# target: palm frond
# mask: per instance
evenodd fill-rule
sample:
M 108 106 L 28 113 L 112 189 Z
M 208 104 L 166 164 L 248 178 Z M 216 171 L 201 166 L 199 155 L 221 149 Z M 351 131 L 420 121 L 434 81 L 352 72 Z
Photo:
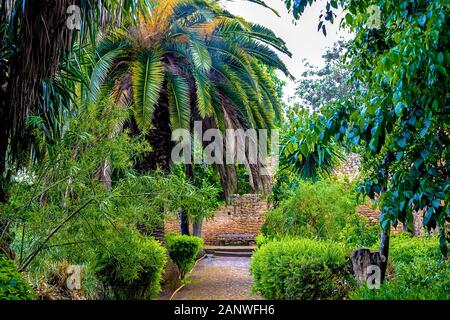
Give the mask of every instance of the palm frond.
M 199 41 L 193 40 L 191 40 L 190 47 L 190 51 L 194 66 L 203 72 L 209 72 L 209 71 L 211 67 L 211 58 L 209 53 L 205 45 Z
M 190 94 L 189 85 L 186 79 L 180 75 L 174 75 L 167 72 L 167 89 L 169 101 L 169 107 L 170 119 L 172 130 L 181 128 L 185 129 L 189 128 L 190 112 Z
M 204 73 L 194 70 L 193 73 L 193 77 L 195 81 L 196 90 L 197 106 L 199 113 L 202 118 L 212 116 L 213 112 L 213 108 L 211 98 L 210 89 L 210 85 L 208 77 Z
M 133 88 L 134 108 L 134 114 L 139 127 L 144 131 L 150 128 L 152 118 L 155 104 L 157 103 L 164 79 L 164 67 L 162 51 L 159 48 L 150 52 L 142 54 L 138 59 L 133 62 L 131 67 Z
M 101 87 L 104 83 L 112 66 L 115 59 L 121 55 L 123 51 L 120 43 L 114 43 L 106 38 L 99 47 L 97 47 L 93 57 L 94 61 L 92 61 L 92 68 L 90 72 L 89 91 L 89 100 L 94 101 L 96 100 L 100 91 Z

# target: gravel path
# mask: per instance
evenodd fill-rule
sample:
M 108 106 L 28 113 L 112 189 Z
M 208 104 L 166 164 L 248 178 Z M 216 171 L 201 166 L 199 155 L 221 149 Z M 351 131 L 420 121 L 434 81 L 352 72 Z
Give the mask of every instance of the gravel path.
M 250 258 L 244 257 L 214 257 L 208 256 L 197 263 L 189 278 L 191 282 L 180 290 L 173 298 L 175 300 L 257 300 L 262 298 L 252 294 L 250 289 L 252 284 L 252 280 L 249 269 Z

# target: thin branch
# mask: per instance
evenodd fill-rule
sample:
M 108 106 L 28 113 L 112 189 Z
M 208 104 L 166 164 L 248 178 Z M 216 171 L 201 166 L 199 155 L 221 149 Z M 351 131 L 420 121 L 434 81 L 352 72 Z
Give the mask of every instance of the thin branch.
M 92 202 L 94 201 L 94 198 L 91 198 L 71 214 L 52 231 L 47 237 L 34 252 L 33 252 L 24 260 L 26 261 L 23 266 L 18 271 L 23 272 L 28 266 L 31 262 L 42 249 L 49 240 L 64 226 L 64 224 L 70 220 L 82 210 L 86 207 Z

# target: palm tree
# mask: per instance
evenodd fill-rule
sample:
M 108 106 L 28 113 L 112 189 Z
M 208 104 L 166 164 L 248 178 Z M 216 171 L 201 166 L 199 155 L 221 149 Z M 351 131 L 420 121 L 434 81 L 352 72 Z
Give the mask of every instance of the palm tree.
M 74 47 L 80 44 L 84 46 L 89 42 L 93 43 L 98 32 L 112 25 L 133 24 L 138 11 L 147 12 L 152 7 L 146 0 L 57 0 L 53 1 L 41 0 L 1 0 L 0 6 L 0 204 L 7 201 L 7 187 L 15 167 L 29 160 L 30 153 L 33 149 L 33 135 L 26 125 L 30 115 L 39 114 L 43 120 L 50 143 L 61 136 L 67 113 L 71 109 L 75 95 L 73 91 L 74 84 L 82 79 L 76 68 L 65 65 L 66 59 Z M 67 28 L 67 9 L 74 4 L 80 7 L 80 31 Z M 10 223 L 0 217 L 0 233 L 3 237 L 8 231 Z
M 115 25 L 124 28 L 111 34 L 97 46 L 85 93 L 93 98 L 108 85 L 122 105 L 133 105 L 134 117 L 127 125 L 137 132 L 146 134 L 155 151 L 139 165 L 142 170 L 152 169 L 155 163 L 168 170 L 170 163 L 167 151 L 170 147 L 170 129 L 177 127 L 190 127 L 193 119 L 201 119 L 206 125 L 223 128 L 232 126 L 253 127 L 268 126 L 279 109 L 272 93 L 271 84 L 261 67 L 255 62 L 259 60 L 287 71 L 276 55 L 261 43 L 266 43 L 286 53 L 284 43 L 269 31 L 230 15 L 212 1 L 145 1 L 139 0 L 75 1 L 81 8 L 81 31 L 74 32 L 66 27 L 67 8 L 73 1 L 59 0 L 51 4 L 45 1 L 2 0 L 0 9 L 2 44 L 0 64 L 2 99 L 0 107 L 0 201 L 6 201 L 5 186 L 14 165 L 27 158 L 33 141 L 25 123 L 31 114 L 42 114 L 50 139 L 57 139 L 64 124 L 65 112 L 71 108 L 78 93 L 74 93 L 75 83 L 81 80 L 78 64 L 72 69 L 65 58 L 76 46 L 95 45 L 98 34 Z M 233 166 L 220 166 L 221 177 L 228 195 L 233 188 Z M 76 59 L 79 52 L 73 52 L 71 56 Z M 253 1 L 263 5 L 263 1 Z M 224 121 L 231 116 L 232 121 Z
M 152 147 L 152 152 L 136 164 L 139 171 L 145 171 L 159 168 L 170 170 L 170 157 L 173 144 L 171 137 L 172 130 L 180 128 L 191 129 L 194 121 L 201 121 L 205 130 L 210 128 L 227 129 L 270 129 L 274 127 L 274 118 L 281 118 L 280 104 L 265 65 L 281 70 L 289 76 L 288 70 L 273 49 L 290 55 L 283 41 L 267 28 L 247 22 L 222 9 L 215 1 L 201 0 L 169 0 L 156 2 L 149 15 L 140 15 L 136 26 L 115 29 L 99 42 L 94 53 L 94 67 L 91 71 L 90 92 L 94 97 L 105 90 L 113 94 L 120 105 L 131 107 L 133 117 L 127 124 L 133 133 L 145 135 Z M 236 186 L 236 169 L 234 165 L 217 165 L 227 201 Z M 249 164 L 248 169 L 252 186 L 258 190 L 267 190 L 268 178 L 259 174 L 259 164 Z M 188 178 L 192 171 L 187 165 Z
M 115 30 L 100 41 L 95 51 L 96 67 L 92 69 L 90 91 L 97 95 L 103 90 L 109 90 L 123 106 L 131 106 L 134 119 L 127 125 L 136 132 L 146 135 L 154 151 L 137 166 L 143 170 L 153 169 L 158 166 L 168 170 L 170 166 L 171 136 L 172 129 L 183 128 L 190 129 L 194 120 L 202 121 L 205 129 L 216 127 L 220 129 L 233 128 L 273 128 L 274 118 L 281 116 L 280 105 L 271 80 L 261 63 L 281 70 L 289 75 L 285 66 L 271 47 L 289 55 L 284 43 L 269 30 L 261 26 L 249 23 L 228 13 L 213 1 L 201 0 L 172 0 L 158 2 L 149 15 L 141 15 L 137 26 Z M 222 183 L 228 196 L 233 187 L 232 175 L 233 166 L 221 166 Z M 256 170 L 251 169 L 252 182 L 258 190 L 264 186 L 256 176 Z

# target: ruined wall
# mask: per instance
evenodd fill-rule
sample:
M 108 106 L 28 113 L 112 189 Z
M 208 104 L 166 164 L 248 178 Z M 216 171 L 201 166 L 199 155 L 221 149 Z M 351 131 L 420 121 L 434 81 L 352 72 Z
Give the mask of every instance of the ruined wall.
M 215 214 L 213 219 L 208 220 L 203 223 L 202 232 L 202 237 L 206 245 L 217 245 L 221 242 L 218 239 L 221 234 L 249 234 L 258 235 L 264 220 L 264 216 L 269 207 L 268 202 L 260 196 L 256 194 L 247 194 L 245 195 L 234 195 L 232 199 L 232 204 L 226 206 L 222 206 Z M 175 232 L 179 233 L 180 225 L 178 217 L 166 218 L 165 225 L 165 232 Z

